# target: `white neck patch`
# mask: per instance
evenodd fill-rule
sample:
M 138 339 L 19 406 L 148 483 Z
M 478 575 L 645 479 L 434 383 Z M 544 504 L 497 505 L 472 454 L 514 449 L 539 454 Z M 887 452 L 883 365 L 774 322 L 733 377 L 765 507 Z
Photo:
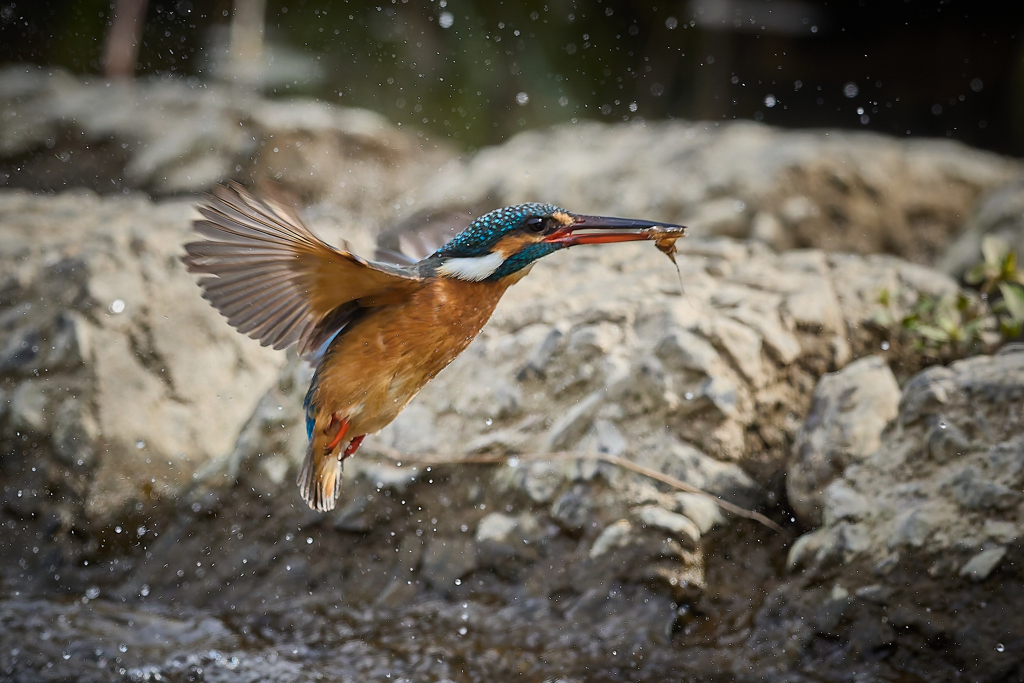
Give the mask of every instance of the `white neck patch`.
M 451 258 L 444 261 L 438 268 L 438 272 L 446 276 L 453 277 L 466 281 L 478 282 L 484 280 L 493 274 L 503 263 L 505 258 L 500 252 L 492 252 L 484 256 L 463 258 Z

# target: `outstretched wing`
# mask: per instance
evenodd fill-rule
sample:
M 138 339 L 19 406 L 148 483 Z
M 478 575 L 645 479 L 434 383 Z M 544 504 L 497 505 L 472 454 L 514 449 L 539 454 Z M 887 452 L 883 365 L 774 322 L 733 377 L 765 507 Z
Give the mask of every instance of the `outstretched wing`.
M 198 281 L 204 295 L 239 331 L 277 350 L 297 343 L 299 355 L 310 356 L 366 308 L 401 301 L 423 285 L 423 280 L 416 273 L 369 261 L 326 244 L 301 223 L 296 214 L 282 202 L 256 197 L 236 183 L 218 187 L 198 208 L 204 219 L 194 221 L 194 229 L 207 239 L 186 244 L 183 260 L 190 272 L 207 274 Z

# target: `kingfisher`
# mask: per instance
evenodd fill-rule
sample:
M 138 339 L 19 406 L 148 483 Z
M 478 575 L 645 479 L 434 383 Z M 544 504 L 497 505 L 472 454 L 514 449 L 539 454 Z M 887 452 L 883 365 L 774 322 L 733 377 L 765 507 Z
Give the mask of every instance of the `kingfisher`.
M 660 248 L 684 235 L 685 227 L 667 223 L 575 214 L 548 203 L 527 203 L 501 208 L 482 215 L 432 253 L 418 260 L 395 258 L 396 263 L 365 259 L 348 250 L 329 246 L 304 225 L 294 208 L 275 193 L 254 195 L 235 182 L 218 186 L 197 208 L 202 217 L 192 227 L 203 239 L 187 243 L 182 259 L 190 272 L 201 274 L 198 283 L 204 296 L 238 331 L 278 350 L 295 345 L 298 355 L 316 367 L 304 403 L 308 447 L 297 481 L 301 496 L 313 511 L 332 511 L 340 494 L 343 461 L 355 453 L 366 435 L 377 432 L 392 422 L 415 395 L 470 344 L 486 323 L 504 292 L 527 274 L 540 258 L 573 245 L 655 240 Z

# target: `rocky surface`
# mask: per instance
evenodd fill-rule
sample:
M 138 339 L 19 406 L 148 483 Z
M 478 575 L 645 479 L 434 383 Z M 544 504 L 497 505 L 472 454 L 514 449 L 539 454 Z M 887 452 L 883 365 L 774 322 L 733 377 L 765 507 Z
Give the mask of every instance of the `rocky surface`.
M 783 131 L 752 123 L 651 122 L 625 127 L 586 123 L 519 135 L 500 147 L 483 151 L 464 163 L 453 163 L 416 194 L 418 208 L 504 204 L 540 198 L 592 213 L 617 212 L 679 222 L 692 226 L 693 235 L 722 235 L 761 241 L 775 248 L 811 247 L 834 251 L 896 254 L 917 262 L 934 262 L 959 232 L 977 197 L 1014 179 L 1020 171 L 1019 163 L 944 140 L 899 140 L 869 133 Z
M 104 194 L 138 189 L 157 195 L 201 192 L 224 180 L 277 181 L 309 202 L 325 200 L 380 222 L 393 216 L 395 200 L 453 156 L 400 130 L 376 113 L 301 99 L 267 100 L 252 92 L 216 83 L 174 80 L 123 82 L 82 81 L 64 72 L 32 67 L 13 67 L 0 71 L 0 185 L 48 192 L 83 186 Z
M 88 519 L 103 523 L 129 503 L 177 496 L 200 464 L 231 449 L 238 428 L 253 411 L 257 398 L 274 379 L 283 359 L 232 331 L 196 293 L 178 258 L 194 210 L 186 203 L 153 204 L 145 197 L 102 200 L 84 191 L 48 198 L 10 191 L 0 194 L 0 273 L 0 436 L 4 449 L 5 497 L 21 517 L 75 502 Z M 15 498 L 11 475 L 18 467 L 10 453 L 40 466 Z M 65 525 L 77 524 L 69 509 L 63 511 Z
M 192 213 L 188 202 L 72 191 L 50 196 L 0 191 L 0 676 L 7 680 L 504 680 L 512 673 L 525 680 L 1006 681 L 1024 676 L 1020 538 L 1024 515 L 1024 355 L 1017 346 L 941 366 L 967 346 L 925 356 L 893 321 L 960 292 L 953 278 L 890 255 L 844 255 L 831 247 L 897 251 L 926 261 L 958 226 L 974 196 L 1015 173 L 1018 164 L 941 142 L 899 142 L 878 137 L 784 132 L 751 125 L 580 126 L 526 135 L 446 168 L 447 176 L 412 185 L 406 169 L 430 169 L 430 155 L 413 144 L 344 191 L 333 183 L 351 166 L 303 167 L 338 150 L 338 113 L 327 109 L 331 134 L 304 138 L 301 167 L 325 184 L 288 183 L 316 203 L 305 215 L 328 240 L 350 239 L 364 254 L 399 199 L 411 214 L 528 198 L 554 199 L 573 208 L 663 218 L 694 217 L 695 236 L 680 241 L 679 272 L 650 244 L 575 249 L 546 259 L 508 293 L 478 340 L 346 466 L 343 499 L 332 514 L 311 513 L 298 498 L 293 478 L 304 447 L 300 404 L 311 370 L 232 331 L 205 302 L 177 259 Z M 24 86 L 4 111 L 82 99 L 66 129 L 103 137 L 81 112 L 102 110 L 90 88 L 7 73 L 0 93 Z M 221 96 L 149 86 L 110 94 L 113 102 L 184 101 L 181 117 Z M 715 497 L 768 514 L 787 528 L 783 534 L 718 508 Z M 36 162 L 48 139 L 5 127 L 3 140 L 36 140 L 5 158 Z M 276 105 L 275 132 L 308 124 L 308 106 Z M 620 465 L 623 461 L 711 493 L 692 493 Z M 162 140 L 154 125 L 145 144 L 128 147 L 131 164 Z M 154 192 L 172 192 L 159 169 L 137 181 Z M 240 159 L 247 153 L 221 140 L 214 157 Z M 764 243 L 827 247 L 775 251 Z M 552 164 L 522 164 L 542 153 Z
M 867 675 L 888 677 L 896 666 L 921 671 L 925 680 L 1014 680 L 1024 674 L 1024 629 L 1020 619 L 1022 567 L 1020 539 L 1024 522 L 1024 344 L 1007 346 L 994 357 L 981 356 L 926 370 L 911 378 L 903 388 L 898 416 L 885 431 L 876 451 L 844 471 L 821 493 L 822 527 L 797 539 L 790 549 L 788 564 L 797 577 L 768 596 L 749 644 L 759 661 L 778 666 L 774 648 L 783 646 L 794 653 L 791 668 L 800 669 L 797 653 L 839 642 L 851 645 L 847 664 Z M 950 657 L 935 657 L 937 649 L 951 653 Z
M 897 415 L 900 393 L 896 378 L 880 356 L 869 356 L 852 363 L 839 372 L 822 377 L 815 390 L 810 408 L 793 446 L 793 457 L 788 468 L 786 480 L 788 502 L 803 523 L 812 526 L 821 526 L 822 494 L 831 483 L 851 465 L 859 462 L 877 450 L 884 429 Z

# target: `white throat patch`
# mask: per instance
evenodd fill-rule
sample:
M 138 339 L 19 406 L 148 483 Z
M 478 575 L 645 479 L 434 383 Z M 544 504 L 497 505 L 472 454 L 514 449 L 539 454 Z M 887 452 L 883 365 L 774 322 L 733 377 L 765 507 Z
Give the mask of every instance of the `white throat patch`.
M 438 267 L 438 272 L 446 276 L 453 277 L 466 281 L 478 282 L 484 280 L 493 274 L 503 264 L 505 257 L 499 252 L 492 252 L 484 256 L 463 258 L 449 258 Z

